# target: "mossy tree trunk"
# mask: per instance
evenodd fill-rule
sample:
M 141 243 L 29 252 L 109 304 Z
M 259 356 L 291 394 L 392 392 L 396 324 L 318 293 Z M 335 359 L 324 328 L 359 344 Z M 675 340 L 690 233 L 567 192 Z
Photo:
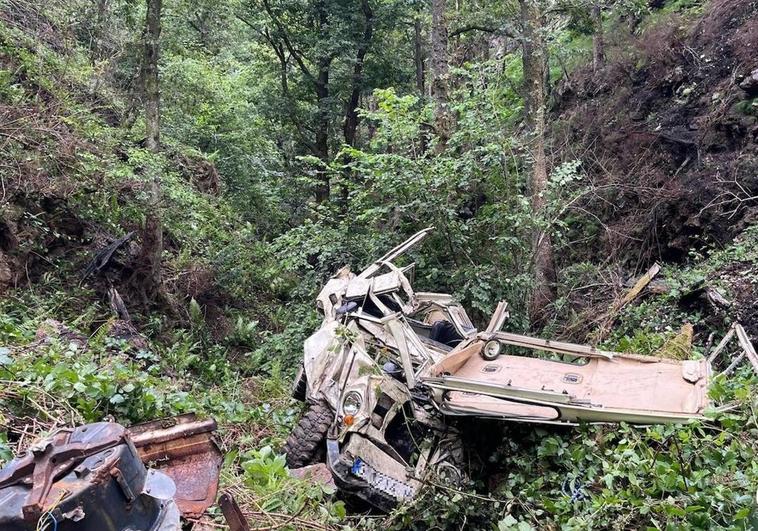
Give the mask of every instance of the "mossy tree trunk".
M 144 66 L 145 119 L 146 129 L 146 148 L 156 153 L 160 150 L 160 99 L 158 66 L 162 0 L 147 0 L 147 12 L 145 29 Z M 163 250 L 163 232 L 160 206 L 161 200 L 161 181 L 160 170 L 155 166 L 150 169 L 151 173 L 147 189 L 148 195 L 148 206 L 142 240 L 143 289 L 148 299 L 154 299 L 160 290 L 162 284 L 161 269 L 161 261 Z
M 544 17 L 538 0 L 519 0 L 522 28 L 522 58 L 525 88 L 525 103 L 526 121 L 530 135 L 529 144 L 532 163 L 529 184 L 532 212 L 537 223 L 533 236 L 533 257 L 534 286 L 530 303 L 530 319 L 534 327 L 539 327 L 546 319 L 546 309 L 555 299 L 555 283 L 556 277 L 551 237 L 541 221 L 546 207 L 546 195 L 548 179 L 545 149 L 546 125 L 546 98 L 545 73 L 547 69 L 547 53 L 544 38 Z
M 421 25 L 420 19 L 417 15 L 414 20 L 414 59 L 416 79 L 416 88 L 420 97 L 424 98 L 425 92 L 425 75 L 424 56 Z
M 444 150 L 451 135 L 454 124 L 449 107 L 449 69 L 448 46 L 448 32 L 446 16 L 446 0 L 432 0 L 431 52 L 431 65 L 432 73 L 431 94 L 435 104 L 435 111 L 434 115 L 435 127 L 439 141 L 436 151 L 440 152 Z
M 362 37 L 358 44 L 352 78 L 350 95 L 347 101 L 345 115 L 343 130 L 345 143 L 351 146 L 355 146 L 356 138 L 356 133 L 359 122 L 358 108 L 360 100 L 361 93 L 364 89 L 364 66 L 365 58 L 372 41 L 374 25 L 374 14 L 370 4 L 369 0 L 361 0 L 361 10 L 364 16 L 364 25 Z

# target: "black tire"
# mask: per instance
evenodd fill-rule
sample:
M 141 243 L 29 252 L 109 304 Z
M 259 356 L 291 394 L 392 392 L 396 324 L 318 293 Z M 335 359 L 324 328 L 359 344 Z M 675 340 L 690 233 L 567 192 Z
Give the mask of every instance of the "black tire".
M 291 393 L 291 397 L 299 401 L 304 402 L 306 398 L 306 394 L 307 382 L 306 375 L 302 364 L 295 378 Z
M 497 340 L 490 340 L 485 343 L 480 352 L 480 355 L 484 360 L 489 361 L 494 361 L 499 357 L 503 350 L 502 344 L 497 342 Z M 497 351 L 493 354 L 488 353 L 487 346 L 491 343 L 497 343 L 500 345 Z
M 334 419 L 334 414 L 326 402 L 322 401 L 310 404 L 291 433 L 284 446 L 284 451 L 286 455 L 286 461 L 289 468 L 301 468 L 324 460 L 326 448 L 325 441 L 327 433 Z

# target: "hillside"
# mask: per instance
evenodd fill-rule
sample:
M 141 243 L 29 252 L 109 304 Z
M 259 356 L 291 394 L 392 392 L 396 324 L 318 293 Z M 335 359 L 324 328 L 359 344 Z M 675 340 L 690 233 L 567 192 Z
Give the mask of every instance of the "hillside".
M 526 89 L 518 5 L 491 1 L 454 7 L 441 19 L 426 6 L 398 2 L 324 3 L 329 23 L 315 24 L 317 3 L 164 0 L 160 61 L 161 148 L 151 149 L 145 116 L 143 2 L 0 0 L 0 465 L 56 427 L 113 419 L 126 425 L 190 411 L 216 418 L 225 459 L 221 479 L 258 529 L 615 529 L 648 528 L 747 529 L 758 525 L 758 377 L 748 362 L 711 384 L 710 399 L 729 408 L 687 425 L 572 427 L 490 422 L 466 431 L 481 460 L 460 490 L 437 485 L 385 516 L 321 485 L 290 477 L 281 451 L 304 406 L 290 398 L 290 385 L 303 356 L 302 343 L 322 323 L 314 301 L 323 283 L 346 263 L 357 271 L 421 228 L 436 227 L 423 247 L 413 252 L 415 290 L 452 293 L 482 330 L 501 298 L 511 303 L 507 331 L 595 344 L 609 350 L 699 359 L 738 321 L 758 343 L 758 4 L 752 0 L 673 1 L 603 6 L 599 25 L 605 36 L 603 64 L 593 65 L 588 3 L 540 4 L 545 10 L 545 189 L 534 195 L 534 104 Z M 546 234 L 554 255 L 553 296 L 536 320 L 532 299 L 540 286 L 534 262 Z M 149 290 L 148 227 L 157 213 L 160 220 L 160 287 Z M 656 261 L 662 271 L 640 296 L 614 313 L 609 310 Z M 194 529 L 226 528 L 214 506 Z M 439 19 L 447 24 L 443 57 L 438 53 Z M 312 72 L 328 69 L 328 97 Z M 684 336 L 684 354 L 670 355 L 670 346 Z M 151 191 L 160 182 L 160 201 Z
M 598 234 L 603 245 L 601 252 L 636 260 L 662 259 L 680 263 L 694 246 L 697 250 L 710 243 L 728 241 L 756 220 L 750 193 L 755 187 L 756 143 L 756 90 L 749 71 L 757 41 L 756 5 L 751 2 L 715 2 L 704 8 L 666 17 L 632 35 L 614 34 L 614 52 L 605 68 L 595 74 L 589 67 L 579 68 L 557 86 L 555 144 L 566 148 L 558 153 L 563 160 L 591 151 L 591 160 L 582 159 L 600 196 L 609 205 L 598 213 L 605 232 Z

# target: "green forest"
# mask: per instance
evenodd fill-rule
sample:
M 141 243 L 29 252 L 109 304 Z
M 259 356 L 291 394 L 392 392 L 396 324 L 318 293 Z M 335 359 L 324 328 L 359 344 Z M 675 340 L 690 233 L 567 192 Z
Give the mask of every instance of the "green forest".
M 216 502 L 171 529 L 421 530 L 758 529 L 758 290 L 758 1 L 746 0 L 0 0 L 0 466 L 47 451 L 32 442 L 64 428 L 105 421 L 127 426 L 189 412 L 217 421 L 215 440 L 223 455 L 218 491 L 234 497 L 249 527 L 235 527 Z M 700 385 L 699 403 L 667 421 L 562 422 L 562 409 L 545 423 L 427 412 L 464 440 L 455 480 L 437 470 L 419 481 L 416 494 L 379 508 L 355 482 L 367 480 L 356 457 L 347 486 L 292 473 L 296 465 L 320 462 L 329 475 L 334 429 L 353 430 L 343 382 L 337 411 L 314 420 L 319 389 L 303 342 L 330 327 L 329 311 L 336 311 L 335 340 L 352 350 L 362 315 L 397 339 L 400 323 L 429 335 L 422 349 L 435 363 L 498 330 L 487 326 L 500 301 L 508 301 L 501 337 L 544 338 L 535 361 L 575 363 L 554 341 L 590 345 L 587 366 L 624 366 L 609 353 L 633 353 L 630 367 L 676 367 L 679 387 Z M 424 376 L 429 367 L 406 354 L 422 342 L 386 340 L 381 348 L 365 347 L 377 367 L 340 373 L 368 379 L 379 401 L 402 388 L 409 402 L 384 409 L 403 412 L 411 440 L 421 433 L 412 404 L 451 404 L 450 390 L 435 398 L 433 390 L 453 369 Z M 0 470 L 0 530 L 99 530 L 91 510 L 63 511 L 71 492 L 63 491 L 17 528 L 4 512 L 3 489 L 30 489 L 39 477 L 9 480 Z M 325 284 L 362 271 L 375 262 L 403 285 L 391 302 L 370 290 L 360 299 L 317 298 Z M 455 328 L 457 307 L 465 308 L 461 336 L 441 350 L 441 321 L 406 310 L 403 288 L 414 310 L 429 291 L 453 296 L 428 300 L 444 307 L 447 330 Z M 399 471 L 427 466 L 420 444 L 404 453 L 386 437 Z M 640 397 L 674 401 L 675 384 L 651 377 Z M 589 405 L 542 384 L 515 401 L 546 397 L 581 408 Z M 428 227 L 427 239 L 395 262 L 387 252 Z M 316 438 L 312 457 L 294 459 L 293 438 Z M 108 531 L 164 530 L 135 522 L 129 518 L 109 523 Z M 518 357 L 510 348 L 493 352 L 491 364 Z M 306 402 L 293 399 L 293 382 L 308 386 Z M 592 396 L 626 392 L 620 377 L 616 389 L 591 389 Z M 56 481 L 70 470 L 61 465 L 50 475 Z M 404 360 L 384 363 L 388 349 Z M 350 439 L 340 433 L 341 457 Z M 704 376 L 686 376 L 696 366 Z

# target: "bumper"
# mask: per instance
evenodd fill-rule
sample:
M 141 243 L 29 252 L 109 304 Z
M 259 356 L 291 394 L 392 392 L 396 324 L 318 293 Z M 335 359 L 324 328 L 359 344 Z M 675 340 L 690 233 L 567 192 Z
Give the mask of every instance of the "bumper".
M 359 434 L 353 434 L 344 446 L 340 449 L 338 441 L 334 439 L 327 439 L 327 464 L 339 489 L 354 495 L 382 510 L 389 511 L 398 504 L 415 496 L 422 484 L 416 479 L 409 476 L 409 468 L 389 456 L 369 440 Z

